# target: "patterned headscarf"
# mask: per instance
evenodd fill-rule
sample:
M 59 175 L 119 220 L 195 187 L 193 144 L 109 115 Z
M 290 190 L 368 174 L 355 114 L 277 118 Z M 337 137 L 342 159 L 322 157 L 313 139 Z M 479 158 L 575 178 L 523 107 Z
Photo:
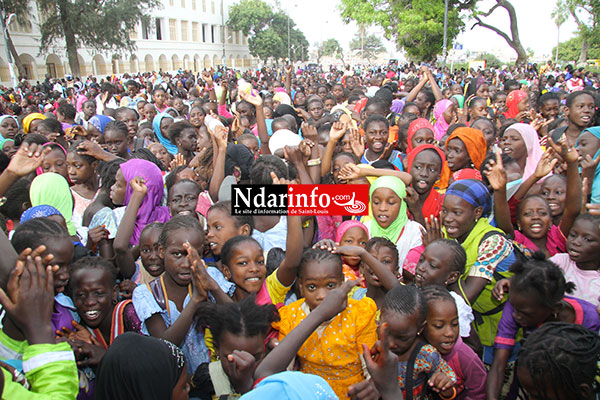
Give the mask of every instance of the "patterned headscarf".
M 30 208 L 23 212 L 21 216 L 20 223 L 23 223 L 35 218 L 48 217 L 54 215 L 62 215 L 59 210 L 52 206 L 48 205 L 39 205 Z
M 474 207 L 483 207 L 483 216 L 486 217 L 491 213 L 492 205 L 491 196 L 486 186 L 480 181 L 472 179 L 465 179 L 453 183 L 446 191 L 445 196 L 455 195 L 466 201 Z
M 104 130 L 106 126 L 109 122 L 113 121 L 114 119 L 108 116 L 102 115 L 94 115 L 89 119 L 88 124 L 90 124 L 94 126 L 100 133 L 104 134 Z

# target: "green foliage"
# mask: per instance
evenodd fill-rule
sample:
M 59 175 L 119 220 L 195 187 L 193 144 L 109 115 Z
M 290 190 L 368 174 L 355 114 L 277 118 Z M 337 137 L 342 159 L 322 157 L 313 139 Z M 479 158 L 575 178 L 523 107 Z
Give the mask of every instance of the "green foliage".
M 341 16 L 346 21 L 354 20 L 359 23 L 370 24 L 376 24 L 384 28 L 386 36 L 395 40 L 398 47 L 405 50 L 409 58 L 416 60 L 433 60 L 438 55 L 442 53 L 444 16 L 444 0 L 399 0 L 395 1 L 381 0 L 341 0 Z M 475 4 L 476 0 L 450 0 L 448 16 L 448 47 L 452 44 L 453 40 L 464 27 L 464 23 L 460 16 L 461 11 L 472 9 Z
M 385 48 L 380 38 L 373 34 L 366 35 L 362 41 L 360 31 L 352 40 L 350 43 L 350 50 L 355 51 L 360 53 L 362 51 L 363 58 L 369 59 L 376 58 L 378 54 L 379 54 L 385 51 Z
M 319 44 L 317 44 L 317 63 L 321 64 L 320 63 L 321 58 L 324 56 L 330 57 L 334 57 L 340 59 L 344 63 L 343 49 L 339 43 L 336 39 L 330 38 Z
M 488 61 L 487 62 L 487 66 L 490 67 L 497 67 L 495 68 L 501 67 L 504 63 L 493 54 L 489 53 L 485 53 L 481 55 L 476 58 L 481 59 Z
M 129 28 L 135 26 L 142 18 L 149 22 L 149 14 L 151 10 L 160 6 L 160 0 L 108 0 L 104 1 L 90 0 L 37 0 L 39 7 L 45 15 L 41 23 L 40 29 L 42 34 L 40 49 L 42 53 L 47 52 L 51 46 L 56 45 L 62 38 L 68 43 L 73 40 L 76 48 L 87 47 L 100 51 L 131 52 L 135 49 L 135 42 L 129 38 Z
M 295 25 L 292 19 L 288 19 L 288 15 L 280 10 L 275 12 L 268 4 L 261 0 L 242 0 L 237 4 L 231 7 L 227 26 L 233 30 L 241 30 L 249 39 L 249 50 L 252 55 L 266 62 L 269 58 L 280 59 L 288 58 L 288 30 L 289 32 L 289 51 L 292 61 L 306 60 L 307 58 L 309 44 L 304 35 Z
M 579 35 L 564 42 L 561 42 L 559 46 L 559 61 L 566 62 L 576 62 L 580 55 L 582 43 L 582 37 Z M 596 40 L 589 41 L 588 56 L 589 59 L 600 59 L 600 41 Z M 555 54 L 556 50 L 556 46 L 552 49 L 552 54 Z

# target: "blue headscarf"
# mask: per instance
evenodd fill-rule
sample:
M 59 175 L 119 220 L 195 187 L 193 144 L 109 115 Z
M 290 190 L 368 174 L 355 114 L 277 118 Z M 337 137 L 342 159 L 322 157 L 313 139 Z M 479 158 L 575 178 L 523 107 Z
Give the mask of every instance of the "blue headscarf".
M 481 181 L 473 179 L 464 179 L 453 183 L 447 190 L 445 194 L 446 196 L 450 195 L 454 195 L 459 197 L 475 207 L 483 207 L 483 216 L 486 217 L 491 213 L 492 207 L 492 203 L 490 194 L 486 186 Z
M 595 167 L 596 169 L 594 174 L 594 178 L 592 186 L 591 199 L 591 203 L 596 204 L 600 204 L 600 164 Z M 587 128 L 582 131 L 582 134 L 588 132 L 600 140 L 600 126 L 595 127 Z M 595 160 L 600 154 L 600 150 L 599 148 L 593 157 Z M 577 146 L 582 135 L 580 135 L 576 143 Z
M 333 400 L 338 398 L 327 382 L 322 377 L 295 371 L 284 371 L 270 376 L 260 381 L 256 387 L 242 396 L 239 400 L 255 400 L 268 398 L 277 399 L 300 400 Z
M 59 210 L 52 206 L 48 205 L 39 205 L 30 208 L 23 212 L 21 216 L 20 223 L 26 222 L 32 219 L 43 217 L 48 217 L 54 215 L 62 215 Z
M 104 130 L 106 126 L 109 122 L 113 121 L 114 119 L 108 116 L 102 115 L 95 115 L 89 119 L 88 123 L 93 125 L 97 130 L 104 134 Z
M 164 137 L 161 132 L 160 127 L 163 118 L 169 118 L 174 120 L 173 116 L 165 112 L 155 115 L 155 117 L 152 123 L 153 130 L 160 143 L 173 155 L 177 154 L 177 146 L 171 143 L 169 139 Z
M 3 115 L 1 116 L 0 117 L 0 124 L 7 118 L 11 118 L 15 121 L 17 125 L 17 130 L 19 127 L 18 119 L 15 116 L 11 115 Z

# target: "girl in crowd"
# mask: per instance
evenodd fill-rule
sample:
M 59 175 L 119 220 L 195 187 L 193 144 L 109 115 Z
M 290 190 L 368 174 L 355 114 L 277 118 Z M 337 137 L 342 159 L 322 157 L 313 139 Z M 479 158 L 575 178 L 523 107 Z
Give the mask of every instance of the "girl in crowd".
M 86 209 L 96 197 L 98 190 L 98 177 L 96 173 L 98 162 L 96 159 L 90 156 L 79 154 L 77 148 L 79 143 L 75 142 L 70 148 L 67 154 L 67 165 L 69 176 L 69 181 L 74 185 L 70 188 L 74 201 L 74 205 L 72 221 L 79 230 L 83 225 L 83 216 Z
M 487 143 L 482 132 L 476 129 L 462 127 L 455 130 L 448 138 L 445 146 L 447 163 L 450 170 L 453 173 L 464 168 L 474 168 L 479 170 L 487 152 Z

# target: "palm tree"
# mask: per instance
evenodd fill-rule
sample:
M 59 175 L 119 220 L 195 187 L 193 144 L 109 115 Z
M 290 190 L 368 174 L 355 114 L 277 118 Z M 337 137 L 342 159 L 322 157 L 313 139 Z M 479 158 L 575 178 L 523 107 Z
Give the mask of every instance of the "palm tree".
M 568 10 L 565 4 L 562 0 L 558 0 L 551 14 L 554 21 L 557 27 L 557 45 L 556 50 L 555 61 L 557 64 L 559 56 L 560 34 L 560 26 L 566 21 L 568 14 Z

